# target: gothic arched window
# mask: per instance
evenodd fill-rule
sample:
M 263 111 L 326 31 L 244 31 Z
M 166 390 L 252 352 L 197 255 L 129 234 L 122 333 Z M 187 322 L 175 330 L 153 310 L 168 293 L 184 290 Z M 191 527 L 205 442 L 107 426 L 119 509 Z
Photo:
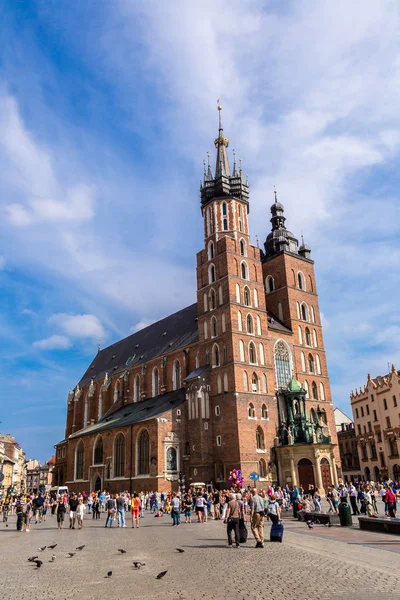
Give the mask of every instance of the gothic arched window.
M 261 415 L 263 419 L 268 419 L 268 409 L 265 403 L 264 405 L 263 403 L 262 408 L 262 413 Z
M 223 216 L 227 216 L 227 206 L 226 202 L 223 202 L 222 205 L 222 212 Z
M 256 445 L 257 449 L 261 450 L 265 449 L 264 440 L 264 435 L 263 431 L 261 427 L 257 427 L 256 434 Z
M 243 374 L 243 387 L 244 391 L 248 392 L 248 376 L 246 371 L 244 371 Z
M 269 293 L 275 290 L 275 283 L 273 277 L 269 275 L 266 279 L 265 281 L 266 283 L 266 291 Z
M 240 241 L 240 255 L 242 256 L 246 256 L 246 244 L 244 240 L 242 238 Z
M 134 402 L 138 402 L 140 399 L 140 377 L 138 374 L 135 376 L 134 385 L 134 395 L 133 400 Z
M 80 440 L 76 448 L 75 459 L 75 480 L 82 480 L 84 477 L 84 445 L 82 440 Z
M 312 385 L 312 395 L 313 399 L 318 400 L 318 391 L 316 383 L 313 380 Z
M 241 266 L 241 275 L 242 279 L 246 279 L 247 280 L 249 279 L 248 272 L 248 267 L 246 262 L 242 261 Z
M 152 386 L 152 396 L 154 397 L 159 395 L 159 372 L 157 368 L 156 367 L 153 369 Z
M 256 374 L 257 373 L 253 373 L 252 378 L 252 392 L 254 393 L 258 393 L 259 389 L 259 385 L 258 378 Z
M 253 403 L 249 403 L 248 408 L 248 417 L 251 418 L 255 418 L 255 408 Z
M 261 459 L 259 462 L 259 474 L 260 478 L 265 478 L 266 476 L 266 463 L 264 459 Z
M 244 305 L 250 307 L 251 305 L 251 297 L 249 288 L 246 285 L 244 288 Z
M 305 342 L 307 346 L 311 346 L 312 344 L 311 340 L 311 336 L 310 331 L 308 327 L 306 327 L 305 330 Z
M 307 321 L 309 320 L 308 313 L 308 309 L 306 304 L 304 303 L 302 303 L 301 306 L 301 316 L 302 320 Z
M 125 473 L 125 438 L 123 434 L 119 433 L 116 437 L 114 445 L 114 477 L 123 477 Z
M 217 328 L 217 320 L 215 316 L 211 318 L 211 337 L 217 337 L 218 333 Z
M 94 451 L 94 457 L 93 461 L 95 465 L 99 464 L 103 464 L 103 441 L 101 436 L 99 436 L 96 441 Z
M 251 314 L 248 314 L 246 318 L 246 321 L 247 333 L 254 334 L 254 325 L 253 318 Z
M 305 284 L 305 280 L 304 276 L 302 272 L 298 272 L 297 276 L 298 284 L 298 288 L 302 290 L 305 290 L 306 288 Z
M 256 364 L 257 360 L 256 354 L 256 350 L 255 346 L 253 342 L 250 342 L 249 347 L 249 362 L 252 364 Z
M 145 475 L 149 474 L 150 457 L 150 453 L 149 434 L 147 430 L 143 430 L 140 435 L 138 441 L 138 475 Z
M 181 369 L 179 360 L 175 360 L 173 368 L 173 388 L 174 390 L 178 390 L 181 386 Z
M 209 300 L 210 310 L 214 310 L 216 307 L 216 297 L 215 290 L 213 289 L 211 289 L 209 293 Z
M 219 348 L 217 344 L 214 344 L 212 351 L 212 366 L 219 366 L 220 362 L 219 352 Z
M 283 387 L 287 386 L 291 378 L 291 363 L 289 349 L 287 345 L 283 340 L 278 340 L 275 345 L 275 358 L 276 374 L 277 382 L 278 386 Z
M 310 353 L 308 356 L 308 368 L 310 373 L 315 373 L 315 369 L 313 356 Z
M 209 264 L 208 275 L 209 283 L 214 283 L 216 279 L 215 267 L 212 263 L 210 266 Z
M 214 258 L 214 245 L 213 241 L 210 241 L 208 245 L 208 259 L 210 260 Z

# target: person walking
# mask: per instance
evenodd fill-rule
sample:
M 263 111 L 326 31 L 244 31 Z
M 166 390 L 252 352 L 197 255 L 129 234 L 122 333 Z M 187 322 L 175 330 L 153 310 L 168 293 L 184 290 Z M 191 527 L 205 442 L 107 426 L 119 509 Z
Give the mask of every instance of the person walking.
M 189 495 L 187 494 L 186 494 L 183 505 L 185 517 L 185 523 L 191 523 L 191 515 L 192 501 Z
M 85 507 L 84 503 L 82 498 L 81 498 L 78 503 L 76 512 L 78 529 L 81 529 L 83 526 L 83 519 Z
M 78 500 L 76 494 L 73 494 L 71 498 L 69 500 L 69 513 L 70 521 L 69 528 L 71 529 L 75 529 L 76 512 L 78 504 Z
M 239 537 L 239 520 L 243 517 L 239 501 L 237 501 L 234 493 L 229 493 L 229 499 L 226 517 L 223 523 L 227 524 L 227 528 L 228 546 L 233 548 L 232 539 L 232 531 L 234 531 L 236 548 L 240 548 Z
M 264 500 L 258 493 L 257 489 L 253 487 L 252 493 L 252 497 L 250 501 L 250 517 L 251 529 L 254 537 L 256 541 L 256 548 L 264 548 L 264 533 L 263 529 L 264 525 L 264 517 L 265 511 L 264 504 Z
M 117 518 L 118 522 L 118 527 L 126 527 L 125 520 L 125 499 L 123 495 L 124 494 L 117 494 L 116 497 Z
M 396 518 L 396 496 L 393 491 L 393 490 L 389 484 L 388 484 L 386 489 L 386 493 L 385 500 L 387 508 L 388 516 L 392 518 Z
M 172 506 L 172 510 L 171 512 L 173 520 L 173 526 L 177 525 L 178 527 L 180 524 L 181 502 L 180 499 L 176 493 L 174 493 L 171 502 Z
M 353 484 L 351 483 L 348 488 L 349 495 L 350 497 L 350 501 L 353 513 L 352 512 L 353 516 L 361 514 L 360 513 L 357 504 L 357 497 L 358 493 L 357 490 Z
M 274 494 L 273 494 L 269 497 L 267 507 L 267 515 L 271 521 L 273 525 L 277 524 L 280 520 L 281 514 L 281 508 L 278 500 Z
M 23 505 L 22 501 L 20 497 L 18 497 L 16 502 L 15 509 L 15 513 L 17 517 L 16 525 L 17 531 L 22 531 L 23 515 Z
M 64 523 L 66 508 L 66 506 L 62 497 L 59 497 L 59 498 L 56 503 L 56 513 L 58 529 L 62 531 Z
M 141 502 L 138 493 L 134 492 L 134 494 L 131 500 L 132 523 L 132 527 L 133 529 L 136 523 L 136 528 L 140 527 L 139 526 L 139 523 L 141 507 Z
M 100 519 L 100 501 L 98 496 L 96 495 L 93 500 L 92 510 L 93 508 L 92 517 L 94 519 Z
M 110 521 L 110 528 L 112 527 L 116 508 L 116 502 L 113 495 L 110 495 L 109 500 L 108 498 L 106 505 L 107 513 L 107 517 L 106 521 L 105 526 L 106 528 L 107 526 Z

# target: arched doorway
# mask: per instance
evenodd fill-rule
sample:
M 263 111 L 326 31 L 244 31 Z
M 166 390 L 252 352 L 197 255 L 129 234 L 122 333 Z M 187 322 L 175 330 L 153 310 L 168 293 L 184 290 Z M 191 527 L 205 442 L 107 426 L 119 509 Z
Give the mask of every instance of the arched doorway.
M 94 487 L 93 491 L 97 492 L 102 490 L 102 483 L 100 475 L 97 474 L 97 475 L 94 480 Z
M 314 471 L 312 462 L 306 458 L 302 458 L 298 463 L 298 469 L 299 485 L 307 492 L 311 485 L 315 487 Z
M 326 490 L 332 485 L 331 473 L 330 464 L 328 460 L 326 458 L 322 458 L 320 462 L 321 477 L 322 479 L 323 489 Z
M 381 479 L 379 468 L 380 467 L 376 466 L 374 468 L 374 480 L 375 482 L 379 482 Z
M 371 476 L 370 469 L 369 467 L 365 467 L 364 471 L 365 475 L 365 480 L 369 482 L 370 480 L 371 482 Z

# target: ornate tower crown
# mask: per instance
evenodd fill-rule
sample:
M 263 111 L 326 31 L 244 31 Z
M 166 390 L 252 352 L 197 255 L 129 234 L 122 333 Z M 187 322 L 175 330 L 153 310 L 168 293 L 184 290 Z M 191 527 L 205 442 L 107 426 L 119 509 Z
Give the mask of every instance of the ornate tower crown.
M 221 115 L 222 107 L 218 99 L 219 123 L 219 131 L 214 143 L 217 150 L 215 176 L 213 176 L 208 153 L 208 167 L 204 164 L 204 178 L 200 185 L 201 203 L 202 207 L 206 205 L 214 199 L 218 197 L 233 197 L 244 201 L 247 205 L 247 212 L 249 212 L 248 204 L 249 192 L 248 180 L 244 178 L 240 164 L 239 170 L 237 170 L 235 152 L 234 153 L 234 160 L 233 173 L 231 174 L 227 151 L 229 144 L 229 140 L 224 135 Z

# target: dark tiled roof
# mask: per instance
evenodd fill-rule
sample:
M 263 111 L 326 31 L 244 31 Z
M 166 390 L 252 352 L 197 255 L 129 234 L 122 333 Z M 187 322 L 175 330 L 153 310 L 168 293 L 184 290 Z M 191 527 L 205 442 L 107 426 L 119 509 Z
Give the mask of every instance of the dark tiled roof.
M 125 405 L 114 413 L 107 417 L 106 415 L 99 421 L 95 424 L 90 426 L 71 435 L 70 438 L 74 438 L 96 433 L 106 430 L 128 426 L 155 418 L 172 409 L 176 408 L 182 404 L 186 400 L 185 391 L 182 387 L 181 389 L 151 398 L 140 402 Z
M 268 328 L 271 329 L 283 332 L 284 333 L 292 334 L 292 331 L 287 327 L 273 314 L 268 310 L 267 309 L 268 324 Z
M 187 346 L 198 341 L 197 303 L 179 311 L 123 339 L 100 351 L 96 356 L 79 383 L 81 388 L 89 383 L 92 378 L 96 381 L 104 378 L 107 371 L 109 375 L 123 371 L 129 367 L 134 367 L 145 363 L 150 360 Z
M 199 377 L 200 377 L 201 374 L 208 369 L 209 365 L 207 365 L 198 368 L 191 372 L 185 379 L 185 381 L 190 381 Z

